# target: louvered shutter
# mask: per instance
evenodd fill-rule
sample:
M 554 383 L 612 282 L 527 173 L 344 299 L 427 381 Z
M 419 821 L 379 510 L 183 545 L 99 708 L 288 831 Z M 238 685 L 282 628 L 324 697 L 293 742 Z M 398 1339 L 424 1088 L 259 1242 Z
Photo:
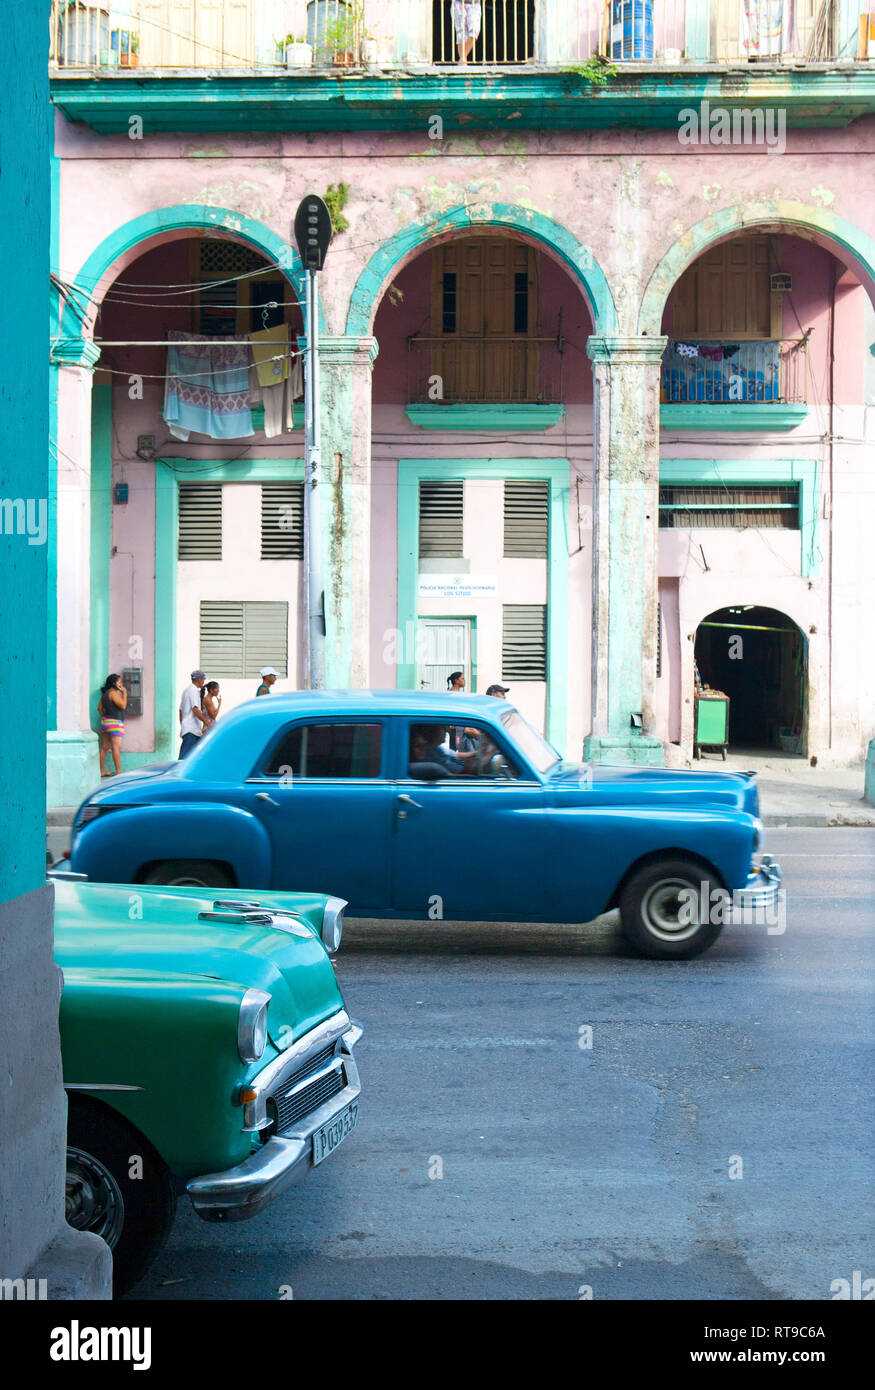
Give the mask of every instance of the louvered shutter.
M 208 679 L 239 679 L 244 677 L 244 604 L 237 601 L 202 601 L 200 605 L 200 666 L 206 672 Z
M 272 665 L 284 679 L 287 675 L 288 655 L 288 602 L 264 602 L 218 601 L 208 600 L 200 603 L 200 664 L 210 679 L 244 679 L 257 678 L 262 667 Z
M 178 560 L 183 561 L 222 560 L 222 484 L 180 483 L 179 488 L 178 531 Z
M 246 677 L 257 677 L 262 667 L 272 665 L 282 678 L 287 676 L 288 602 L 249 602 L 244 605 L 245 629 L 245 655 L 244 664 Z
M 419 504 L 419 557 L 439 557 L 458 558 L 463 555 L 463 481 L 424 481 L 420 483 Z
M 504 485 L 504 557 L 546 558 L 548 553 L 548 484 L 544 481 L 507 479 Z
M 303 559 L 304 532 L 303 519 L 304 488 L 302 482 L 276 482 L 262 484 L 261 541 L 261 558 L 265 560 Z
M 502 681 L 545 681 L 547 677 L 547 611 L 545 605 L 503 605 L 502 657 Z

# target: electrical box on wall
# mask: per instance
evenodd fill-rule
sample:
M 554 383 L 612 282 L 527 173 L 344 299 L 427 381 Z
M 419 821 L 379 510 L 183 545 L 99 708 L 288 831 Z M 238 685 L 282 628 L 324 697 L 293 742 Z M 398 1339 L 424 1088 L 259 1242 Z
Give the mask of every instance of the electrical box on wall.
M 114 485 L 114 500 L 116 504 L 126 504 L 128 501 L 128 484 L 119 482 Z
M 126 716 L 142 716 L 142 680 L 143 668 L 125 668 L 122 673 L 122 681 L 128 693 Z

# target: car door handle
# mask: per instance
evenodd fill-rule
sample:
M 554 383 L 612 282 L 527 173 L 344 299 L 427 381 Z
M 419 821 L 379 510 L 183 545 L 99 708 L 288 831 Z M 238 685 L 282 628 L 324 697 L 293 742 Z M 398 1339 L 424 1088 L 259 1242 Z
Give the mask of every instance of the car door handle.
M 418 810 L 422 808 L 421 804 L 417 802 L 407 794 L 400 794 L 397 798 L 397 808 L 396 812 L 398 819 L 403 819 L 407 817 L 407 807 Z
M 263 791 L 256 794 L 256 799 L 266 802 L 275 807 L 278 807 L 280 803 L 273 799 L 269 793 Z

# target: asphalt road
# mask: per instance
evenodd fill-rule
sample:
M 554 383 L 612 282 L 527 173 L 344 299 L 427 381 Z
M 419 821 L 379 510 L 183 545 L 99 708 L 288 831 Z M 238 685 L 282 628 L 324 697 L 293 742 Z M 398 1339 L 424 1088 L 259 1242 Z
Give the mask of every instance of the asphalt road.
M 783 863 L 787 893 L 787 929 L 780 936 L 755 927 L 728 927 L 712 951 L 693 963 L 658 964 L 631 957 L 611 916 L 585 928 L 500 925 L 349 923 L 338 969 L 348 1007 L 367 1027 L 357 1052 L 363 1083 L 358 1129 L 329 1161 L 259 1217 L 227 1228 L 203 1224 L 183 1203 L 169 1244 L 132 1298 L 278 1299 L 282 1288 L 296 1299 L 579 1299 L 590 1288 L 593 1299 L 829 1299 L 834 1279 L 874 1276 L 871 1088 L 875 965 L 875 830 L 794 829 L 768 832 L 766 847 Z

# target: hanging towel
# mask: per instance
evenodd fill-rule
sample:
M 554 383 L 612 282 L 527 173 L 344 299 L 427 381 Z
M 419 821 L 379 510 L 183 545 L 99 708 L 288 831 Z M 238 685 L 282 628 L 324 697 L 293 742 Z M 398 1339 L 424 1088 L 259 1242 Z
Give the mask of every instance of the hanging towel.
M 174 437 L 186 441 L 192 431 L 219 439 L 233 439 L 250 436 L 253 432 L 251 416 L 248 373 L 250 346 L 245 335 L 235 335 L 234 343 L 226 346 L 211 344 L 209 339 L 169 329 L 163 417 Z
M 290 373 L 289 354 L 289 329 L 286 323 L 248 334 L 252 347 L 252 354 L 256 369 L 259 384 L 263 387 L 271 387 L 287 379 Z M 277 346 L 278 340 L 283 340 L 284 346 Z

